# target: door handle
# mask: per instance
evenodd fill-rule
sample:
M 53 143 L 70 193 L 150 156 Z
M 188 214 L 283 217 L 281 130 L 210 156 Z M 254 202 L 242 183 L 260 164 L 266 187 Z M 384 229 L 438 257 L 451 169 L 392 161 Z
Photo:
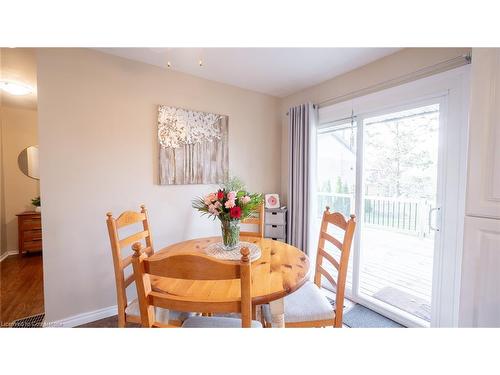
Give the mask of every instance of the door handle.
M 434 231 L 439 232 L 440 229 L 432 226 L 432 213 L 435 211 L 440 211 L 440 207 L 434 207 L 429 210 L 428 219 L 428 224 L 430 229 Z

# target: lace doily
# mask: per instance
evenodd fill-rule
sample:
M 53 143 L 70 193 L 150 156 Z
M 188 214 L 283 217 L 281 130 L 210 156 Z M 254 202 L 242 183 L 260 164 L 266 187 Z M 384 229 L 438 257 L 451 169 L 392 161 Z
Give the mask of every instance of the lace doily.
M 261 254 L 261 250 L 260 247 L 253 243 L 247 242 L 240 242 L 236 248 L 232 250 L 224 250 L 222 241 L 217 243 L 211 244 L 206 248 L 206 253 L 210 256 L 218 259 L 227 260 L 241 260 L 242 254 L 241 256 L 240 249 L 243 247 L 248 247 L 250 251 L 250 262 L 260 258 Z

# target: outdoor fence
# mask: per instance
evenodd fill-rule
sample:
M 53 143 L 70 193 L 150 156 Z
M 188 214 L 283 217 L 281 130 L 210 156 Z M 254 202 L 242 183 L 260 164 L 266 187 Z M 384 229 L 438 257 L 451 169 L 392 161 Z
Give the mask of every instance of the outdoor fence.
M 365 196 L 363 207 L 363 223 L 368 226 L 379 227 L 422 237 L 427 237 L 431 235 L 431 230 L 428 223 L 429 213 L 432 207 L 431 203 L 426 199 L 418 200 L 373 196 Z M 318 193 L 317 209 L 318 218 L 321 219 L 325 206 L 329 206 L 331 212 L 336 211 L 340 212 L 347 216 L 355 212 L 354 201 L 354 196 L 349 194 L 335 193 L 325 193 Z

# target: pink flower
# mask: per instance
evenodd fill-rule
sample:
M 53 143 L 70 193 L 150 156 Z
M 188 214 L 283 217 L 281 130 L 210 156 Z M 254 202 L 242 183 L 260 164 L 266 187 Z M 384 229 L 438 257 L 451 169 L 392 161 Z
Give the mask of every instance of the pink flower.
M 228 193 L 227 194 L 227 199 L 230 200 L 234 201 L 236 198 L 236 192 L 232 191 Z
M 208 211 L 213 214 L 217 216 L 218 214 L 219 216 L 219 212 L 214 204 L 210 204 L 208 208 Z
M 250 202 L 251 198 L 249 196 L 245 196 L 241 198 L 240 199 L 243 204 L 249 203 L 247 202 Z
M 225 207 L 227 208 L 231 208 L 235 206 L 235 200 L 229 200 L 225 202 Z
M 211 200 L 209 195 L 208 195 L 204 197 L 204 202 L 207 206 L 210 205 L 211 205 L 212 201 L 213 200 Z
M 215 208 L 220 209 L 218 208 L 222 207 L 222 203 L 220 201 L 216 201 L 214 204 Z
M 217 200 L 217 195 L 215 193 L 211 193 L 208 195 L 208 199 L 209 198 L 211 202 L 213 202 Z

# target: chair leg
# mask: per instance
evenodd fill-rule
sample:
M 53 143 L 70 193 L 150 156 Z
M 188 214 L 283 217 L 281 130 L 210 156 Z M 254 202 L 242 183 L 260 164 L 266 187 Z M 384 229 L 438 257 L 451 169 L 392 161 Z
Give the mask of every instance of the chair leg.
M 118 316 L 118 327 L 121 328 L 125 328 L 126 324 L 126 317 L 124 313 L 120 313 L 119 311 Z

